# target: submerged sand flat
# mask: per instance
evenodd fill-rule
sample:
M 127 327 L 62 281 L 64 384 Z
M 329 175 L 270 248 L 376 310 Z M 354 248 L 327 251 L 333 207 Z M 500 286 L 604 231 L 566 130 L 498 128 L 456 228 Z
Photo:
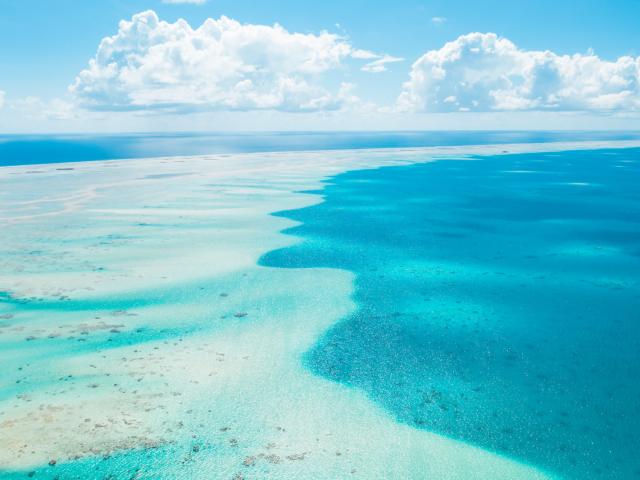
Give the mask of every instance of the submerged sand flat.
M 205 156 L 3 167 L 0 171 L 0 371 L 0 478 L 19 478 L 33 472 L 41 478 L 91 478 L 96 468 L 117 478 L 367 478 L 505 478 L 551 478 L 551 474 L 466 444 L 403 425 L 359 391 L 310 374 L 300 360 L 329 327 L 353 310 L 351 273 L 326 269 L 279 269 L 256 266 L 259 256 L 296 240 L 279 232 L 293 223 L 270 213 L 321 202 L 321 195 L 299 192 L 321 188 L 323 179 L 343 171 L 485 154 L 626 147 L 638 146 L 638 142 L 585 142 L 581 143 Z

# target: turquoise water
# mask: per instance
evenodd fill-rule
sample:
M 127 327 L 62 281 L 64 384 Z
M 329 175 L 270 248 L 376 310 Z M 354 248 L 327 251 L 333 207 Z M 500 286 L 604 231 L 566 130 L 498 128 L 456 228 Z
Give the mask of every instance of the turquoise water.
M 303 223 L 285 232 L 302 238 L 302 243 L 266 254 L 261 264 L 285 268 L 332 267 L 354 272 L 356 312 L 332 327 L 304 357 L 305 366 L 318 375 L 362 391 L 405 424 L 467 442 L 570 478 L 640 479 L 640 223 L 640 149 L 629 149 L 492 156 L 349 172 L 331 178 L 321 192 L 324 203 L 277 214 Z
M 397 148 L 451 145 L 482 145 L 504 143 L 529 143 L 595 140 L 638 140 L 640 136 L 638 132 L 590 131 L 406 131 L 385 132 L 301 132 L 229 133 L 162 133 L 103 135 L 0 135 L 0 166 L 68 162 L 113 159 L 125 159 L 164 156 L 195 155 L 223 153 L 297 151 L 344 149 Z
M 469 152 L 532 151 L 568 148 L 561 145 L 515 146 L 429 150 L 376 150 L 190 158 L 184 157 L 0 169 L 0 474 L 1 479 L 297 479 L 343 479 L 534 480 L 556 478 L 636 478 L 640 398 L 638 313 L 640 309 L 640 200 L 638 190 L 640 149 L 614 149 L 469 157 Z

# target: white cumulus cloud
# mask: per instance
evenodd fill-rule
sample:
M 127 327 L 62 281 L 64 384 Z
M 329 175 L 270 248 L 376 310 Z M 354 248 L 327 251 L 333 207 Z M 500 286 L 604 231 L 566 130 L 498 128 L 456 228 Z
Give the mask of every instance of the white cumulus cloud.
M 348 59 L 367 59 L 390 62 L 385 56 L 353 48 L 342 36 L 325 32 L 314 34 L 291 33 L 280 26 L 242 24 L 230 18 L 208 19 L 199 27 L 194 29 L 184 19 L 171 23 L 159 20 L 155 12 L 149 10 L 132 16 L 131 21 L 121 21 L 116 35 L 102 39 L 95 57 L 69 88 L 82 107 L 98 110 L 251 110 L 270 109 L 284 111 L 313 111 L 337 109 L 354 97 L 341 82 L 327 79 L 332 71 L 341 71 Z
M 427 52 L 413 64 L 408 82 L 404 83 L 397 105 L 402 110 L 430 112 L 524 110 L 593 111 L 606 112 L 640 110 L 640 57 L 623 56 L 614 61 L 606 61 L 592 53 L 568 55 L 559 55 L 550 51 L 529 51 L 520 49 L 512 42 L 493 33 L 470 33 L 444 45 L 441 49 Z
M 1 90 L 0 91 L 0 108 L 2 108 L 4 104 L 5 98 L 5 92 Z

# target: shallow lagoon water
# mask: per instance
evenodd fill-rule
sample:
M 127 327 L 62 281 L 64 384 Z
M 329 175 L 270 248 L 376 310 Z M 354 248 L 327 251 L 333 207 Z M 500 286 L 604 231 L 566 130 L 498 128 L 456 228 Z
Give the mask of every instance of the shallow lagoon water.
M 508 398 L 496 406 L 491 395 L 476 391 L 478 403 L 447 396 L 483 385 L 494 393 L 497 380 L 515 382 L 506 392 L 514 396 L 523 386 L 490 356 L 471 363 L 474 352 L 489 348 L 501 356 L 505 347 L 494 334 L 513 335 L 511 348 L 520 355 L 522 324 L 531 320 L 514 304 L 526 298 L 514 281 L 506 292 L 507 278 L 534 259 L 516 260 L 518 248 L 506 249 L 503 273 L 483 274 L 494 267 L 478 260 L 495 239 L 474 218 L 446 225 L 448 209 L 474 210 L 460 187 L 460 206 L 449 203 L 455 176 L 481 177 L 481 162 L 496 167 L 502 162 L 515 172 L 529 170 L 527 156 L 485 157 L 506 150 L 554 160 L 556 150 L 602 148 L 600 144 L 502 146 L 473 148 L 217 156 L 81 163 L 7 168 L 0 171 L 0 216 L 2 223 L 0 294 L 0 478 L 162 478 L 166 479 L 345 478 L 538 479 L 607 467 L 607 458 L 586 464 L 580 456 L 574 470 L 512 433 L 502 432 L 514 445 L 494 441 L 493 421 L 481 416 L 484 409 L 512 407 Z M 631 208 L 614 216 L 616 229 L 607 230 L 616 240 L 541 242 L 549 258 L 538 268 L 553 270 L 562 258 L 562 281 L 574 275 L 577 293 L 615 292 L 604 300 L 624 299 L 638 287 L 632 282 L 635 192 L 620 188 Z M 611 149 L 606 155 L 629 171 L 625 178 L 632 182 L 636 151 Z M 489 432 L 471 436 L 466 426 L 473 407 Z M 440 217 L 428 215 L 408 226 L 400 210 L 414 214 L 439 205 Z M 293 227 L 297 216 L 306 216 L 301 238 L 280 232 Z M 586 176 L 552 179 L 584 190 Z M 469 228 L 478 230 L 478 246 L 462 248 Z M 428 167 L 447 173 L 432 185 L 426 180 Z M 619 313 L 622 323 L 638 306 L 631 301 Z M 464 275 L 469 292 L 461 299 L 456 282 Z M 445 240 L 457 239 L 460 257 L 445 248 Z M 545 353 L 552 349 L 538 347 L 543 371 L 549 370 Z M 326 223 L 327 215 L 344 226 L 338 234 Z M 436 406 L 431 411 L 416 402 L 417 395 Z M 514 313 L 509 329 L 499 324 L 507 313 Z M 628 334 L 618 351 L 622 354 L 634 338 Z M 409 174 L 426 181 L 403 184 Z M 500 426 L 517 424 L 507 413 Z M 385 263 L 368 255 L 384 251 Z M 613 402 L 607 411 L 627 413 Z M 502 213 L 504 225 L 518 223 Z
M 640 175 L 640 150 L 624 150 L 507 155 L 351 172 L 332 178 L 323 191 L 324 203 L 304 209 L 279 213 L 302 224 L 287 231 L 304 239 L 304 243 L 268 254 L 263 260 L 264 265 L 290 267 L 330 267 L 354 271 L 356 312 L 333 327 L 305 357 L 306 365 L 317 374 L 362 390 L 406 424 L 469 442 L 546 468 L 570 478 L 640 478 L 640 383 Z

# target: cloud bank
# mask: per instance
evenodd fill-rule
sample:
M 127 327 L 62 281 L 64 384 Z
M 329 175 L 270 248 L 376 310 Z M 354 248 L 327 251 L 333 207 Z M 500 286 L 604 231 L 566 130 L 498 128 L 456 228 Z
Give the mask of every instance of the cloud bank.
M 5 92 L 1 90 L 0 91 L 0 108 L 2 108 L 4 104 L 5 98 Z
M 412 65 L 409 79 L 403 86 L 397 104 L 400 110 L 419 112 L 513 111 L 518 110 L 583 111 L 610 112 L 640 110 L 640 57 L 623 56 L 614 61 L 606 61 L 593 54 L 558 55 L 550 51 L 528 51 L 519 49 L 514 43 L 493 33 L 470 33 L 444 45 L 441 49 L 427 52 Z
M 284 112 L 316 112 L 338 110 L 346 106 L 363 105 L 383 111 L 439 113 L 443 112 L 564 111 L 608 113 L 640 111 L 640 57 L 623 56 L 613 61 L 603 60 L 593 53 L 562 55 L 549 51 L 531 51 L 520 49 L 512 42 L 493 33 L 469 33 L 424 54 L 414 63 L 393 107 L 378 107 L 360 100 L 354 93 L 354 84 L 346 80 L 351 66 L 358 63 L 360 70 L 370 73 L 386 72 L 389 64 L 400 62 L 402 58 L 353 47 L 346 37 L 324 31 L 318 34 L 290 32 L 280 26 L 245 24 L 223 16 L 218 19 L 208 19 L 195 30 L 184 19 L 171 23 L 160 20 L 153 10 L 135 14 L 130 21 L 122 20 L 117 33 L 102 40 L 94 57 L 69 88 L 75 104 L 88 110 L 103 111 L 183 112 L 272 110 Z M 440 24 L 445 18 L 435 17 Z
M 38 97 L 30 96 L 15 99 L 7 104 L 8 108 L 27 118 L 51 119 L 58 120 L 67 120 L 77 118 L 79 113 L 74 104 L 59 98 L 44 100 Z
M 184 19 L 171 23 L 160 20 L 154 11 L 146 11 L 133 16 L 131 21 L 120 21 L 118 34 L 102 39 L 95 57 L 77 77 L 70 90 L 80 104 L 86 108 L 96 110 L 167 110 L 171 111 L 236 110 L 322 111 L 338 109 L 355 98 L 350 92 L 352 85 L 331 77 L 330 73 L 344 69 L 346 60 L 369 59 L 369 71 L 381 71 L 396 58 L 353 48 L 343 37 L 326 32 L 315 34 L 290 33 L 280 26 L 242 24 L 229 18 L 208 19 L 195 30 Z

